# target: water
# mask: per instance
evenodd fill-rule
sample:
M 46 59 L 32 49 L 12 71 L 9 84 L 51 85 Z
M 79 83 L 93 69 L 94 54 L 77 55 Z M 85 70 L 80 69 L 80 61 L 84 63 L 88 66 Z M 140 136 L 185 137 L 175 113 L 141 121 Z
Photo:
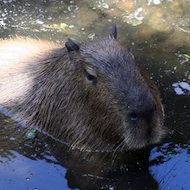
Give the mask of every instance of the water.
M 136 58 L 136 60 L 150 75 L 160 89 L 166 113 L 165 120 L 165 124 L 170 130 L 168 135 L 163 142 L 150 148 L 150 155 L 148 154 L 149 148 L 144 149 L 128 155 L 121 155 L 117 157 L 113 157 L 107 153 L 82 153 L 75 150 L 71 150 L 66 146 L 42 133 L 36 132 L 36 138 L 28 138 L 25 132 L 21 126 L 15 122 L 1 114 L 0 117 L 0 189 L 44 189 L 48 190 L 53 188 L 58 190 L 67 189 L 168 189 L 188 189 L 190 185 L 189 177 L 190 173 L 190 102 L 189 94 L 190 74 L 189 46 L 190 42 L 190 19 L 189 14 L 190 4 L 189 0 L 169 0 L 161 1 L 157 0 L 129 1 L 121 1 L 117 0 L 113 1 L 106 0 L 98 1 L 76 1 L 40 0 L 28 1 L 2 0 L 0 3 L 0 38 L 8 38 L 16 35 L 54 41 L 63 45 L 68 37 L 73 39 L 78 42 L 95 40 L 98 36 L 103 37 L 109 34 L 110 29 L 113 22 L 117 23 L 118 29 L 118 41 L 125 46 L 130 47 Z M 124 163 L 119 170 L 113 167 L 113 160 L 119 164 L 120 162 Z M 133 164 L 127 164 L 129 158 L 133 160 Z

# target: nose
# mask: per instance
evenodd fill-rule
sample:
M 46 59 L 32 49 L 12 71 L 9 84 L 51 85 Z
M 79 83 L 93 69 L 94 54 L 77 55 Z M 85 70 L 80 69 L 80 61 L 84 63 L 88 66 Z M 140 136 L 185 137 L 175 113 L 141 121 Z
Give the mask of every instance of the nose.
M 142 109 L 142 108 L 134 110 L 131 110 L 128 115 L 128 116 L 132 123 L 133 122 L 137 122 L 141 120 L 143 120 L 147 122 L 149 124 L 150 124 L 153 118 L 154 114 L 156 110 L 156 105 L 154 105 L 148 108 Z

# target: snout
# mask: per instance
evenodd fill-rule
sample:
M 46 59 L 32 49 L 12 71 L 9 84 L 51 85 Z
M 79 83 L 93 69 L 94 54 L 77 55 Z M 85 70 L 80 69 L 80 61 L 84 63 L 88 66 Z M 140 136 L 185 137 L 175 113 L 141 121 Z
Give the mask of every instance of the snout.
M 163 136 L 164 132 L 162 128 L 162 119 L 164 118 L 161 118 L 160 109 L 157 104 L 152 101 L 153 102 L 149 102 L 149 104 L 141 104 L 141 108 L 140 106 L 134 108 L 130 107 L 128 110 L 127 117 L 128 128 L 127 126 L 127 133 L 125 136 L 125 142 L 131 150 L 132 149 L 136 149 L 141 148 L 149 144 L 154 144 L 159 142 Z

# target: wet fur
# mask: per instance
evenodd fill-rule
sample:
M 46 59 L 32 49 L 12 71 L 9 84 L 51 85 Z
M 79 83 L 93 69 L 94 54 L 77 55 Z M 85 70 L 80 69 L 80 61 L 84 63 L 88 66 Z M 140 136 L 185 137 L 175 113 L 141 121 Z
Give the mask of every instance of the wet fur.
M 156 143 L 160 141 L 164 134 L 163 121 L 163 110 L 158 89 L 149 78 L 135 62 L 133 55 L 124 48 L 119 45 L 114 36 L 110 36 L 100 40 L 91 44 L 86 43 L 79 45 L 80 49 L 74 50 L 59 46 L 53 43 L 19 38 L 1 41 L 0 44 L 0 74 L 1 78 L 0 83 L 0 109 L 18 119 L 24 122 L 28 126 L 40 128 L 58 139 L 67 143 L 74 148 L 76 147 L 82 150 L 99 151 L 117 151 L 141 148 L 149 144 Z M 130 120 L 128 116 L 132 109 L 136 110 L 140 113 L 151 108 L 157 105 L 150 123 L 142 119 L 135 123 Z M 88 80 L 85 75 L 85 71 L 96 76 L 97 81 L 93 82 Z

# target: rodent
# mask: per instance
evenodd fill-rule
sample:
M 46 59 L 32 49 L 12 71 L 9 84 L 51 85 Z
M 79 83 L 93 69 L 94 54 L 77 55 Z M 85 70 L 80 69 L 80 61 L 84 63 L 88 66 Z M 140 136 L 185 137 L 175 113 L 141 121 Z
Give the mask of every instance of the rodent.
M 133 54 L 117 42 L 117 32 L 116 25 L 113 23 L 112 32 L 108 37 L 89 43 L 84 43 L 78 44 L 70 39 L 65 43 L 65 47 L 49 42 L 37 40 L 16 38 L 0 41 L 0 74 L 1 78 L 0 83 L 0 110 L 5 113 L 29 126 L 41 129 L 57 139 L 66 143 L 73 148 L 77 148 L 84 151 L 122 151 L 139 149 L 145 146 L 159 142 L 165 136 L 164 121 L 164 113 L 163 106 L 161 102 L 159 90 L 144 71 L 135 62 Z

